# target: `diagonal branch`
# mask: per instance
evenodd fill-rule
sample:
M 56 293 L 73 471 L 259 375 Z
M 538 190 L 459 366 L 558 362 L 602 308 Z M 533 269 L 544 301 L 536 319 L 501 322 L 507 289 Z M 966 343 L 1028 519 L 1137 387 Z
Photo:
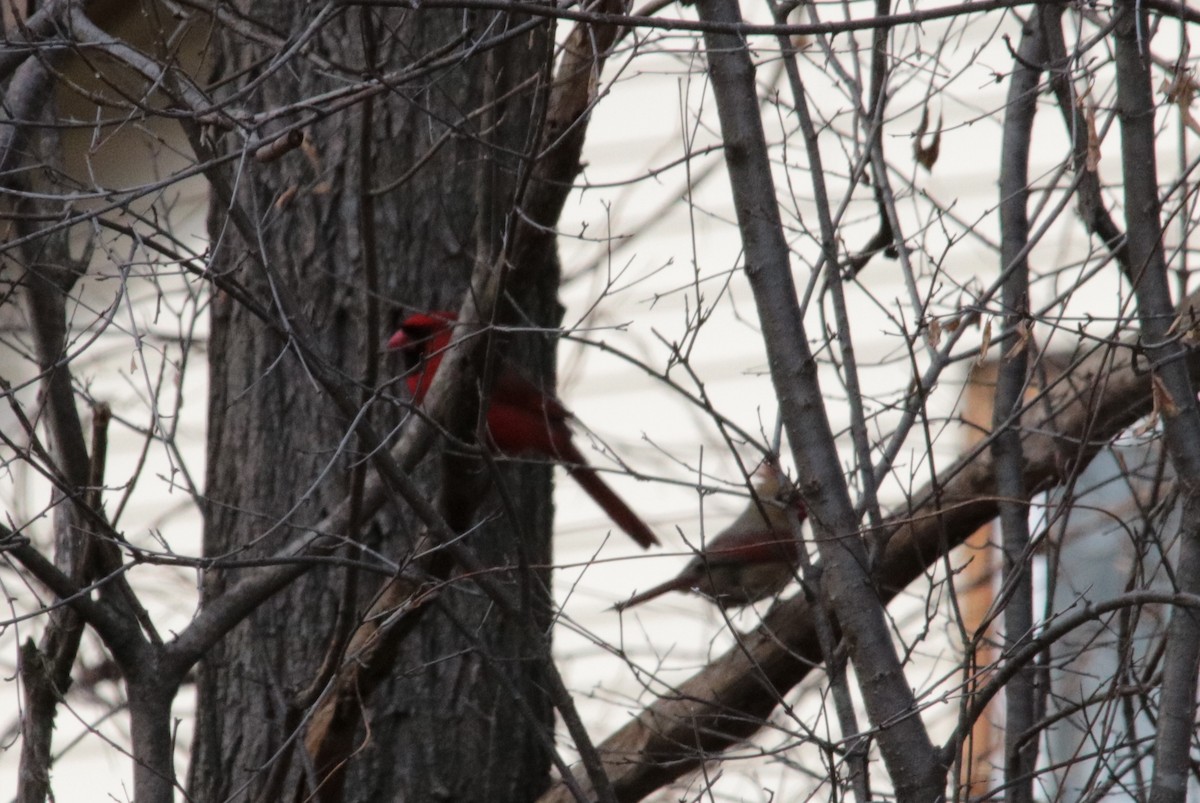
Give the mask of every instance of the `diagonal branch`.
M 673 695 L 661 697 L 599 746 L 619 801 L 636 801 L 710 760 L 714 754 L 750 737 L 764 725 L 777 700 L 820 665 L 821 656 L 810 603 L 801 593 L 773 607 L 756 630 L 742 636 L 738 644 L 679 686 Z M 1030 491 L 1052 488 L 1063 478 L 1087 464 L 1110 440 L 1153 408 L 1150 376 L 1134 366 L 1132 344 L 1104 345 L 1079 359 L 1028 411 L 1021 425 L 1025 463 L 1024 483 Z M 873 575 L 883 600 L 890 601 L 974 531 L 997 516 L 993 462 L 985 446 L 961 459 L 914 495 L 908 509 L 886 520 L 886 547 Z M 1200 314 L 1199 291 L 1180 304 L 1181 321 Z M 542 797 L 543 803 L 566 803 L 572 799 L 558 786 Z M 1193 378 L 1200 376 L 1200 351 L 1190 351 L 1185 362 Z M 966 730 L 959 730 L 958 738 L 942 751 L 948 763 L 960 748 Z
M 509 284 L 508 264 L 518 267 L 545 263 L 544 254 L 554 235 L 554 228 L 580 167 L 580 156 L 587 130 L 587 116 L 595 99 L 596 80 L 618 31 L 613 25 L 596 28 L 580 24 L 569 35 L 549 94 L 545 123 L 538 144 L 538 153 L 521 196 L 518 213 L 512 216 L 514 233 L 508 253 L 503 252 L 487 272 L 477 272 L 459 318 L 466 323 L 460 330 L 473 328 L 471 322 L 493 320 L 502 287 Z M 412 629 L 425 601 L 418 599 L 414 609 L 405 611 L 383 628 L 378 617 L 368 616 L 353 637 L 344 664 L 335 676 L 331 691 L 321 698 L 304 742 L 314 767 L 323 775 L 332 768 L 336 774 L 320 789 L 321 799 L 340 800 L 341 771 L 353 750 L 352 739 L 362 713 L 362 698 L 368 696 L 393 662 L 396 645 Z M 551 695 L 583 757 L 592 784 L 599 787 L 601 799 L 615 801 L 603 772 L 602 762 L 572 704 L 545 644 L 545 663 L 551 683 Z M 460 361 L 469 358 L 469 349 L 459 347 L 446 356 L 436 376 L 427 401 L 436 420 L 443 421 L 438 412 L 456 400 L 443 400 L 441 388 L 462 388 Z M 432 532 L 465 571 L 510 614 L 519 616 L 486 585 L 483 574 L 453 538 L 433 528 Z M 411 602 L 416 592 L 401 580 L 389 581 L 379 595 L 380 604 L 390 609 Z M 472 351 L 487 349 L 486 337 L 465 339 Z M 605 5 L 619 11 L 624 7 L 619 0 L 606 0 Z M 446 564 L 436 575 L 445 575 L 452 566 Z M 545 643 L 540 634 L 534 633 L 535 643 Z M 529 281 L 529 275 L 517 275 L 518 281 Z
M 1090 163 L 1088 154 L 1101 143 L 1088 141 L 1094 134 L 1094 120 L 1091 125 L 1081 106 L 1081 100 L 1075 91 L 1070 72 L 1071 57 L 1067 53 L 1062 22 L 1062 6 L 1054 6 L 1055 11 L 1042 14 L 1042 34 L 1045 38 L 1049 82 L 1072 141 L 1072 164 L 1079 177 L 1077 192 L 1080 215 L 1089 232 L 1097 236 L 1114 255 L 1122 271 L 1130 281 L 1134 280 L 1127 247 L 1123 235 L 1104 204 L 1097 166 Z M 1094 117 L 1094 109 L 1089 109 L 1088 116 Z
M 10 42 L 6 42 L 6 47 L 0 50 L 0 80 L 6 77 L 24 63 L 28 64 L 37 60 L 36 49 L 43 46 L 40 41 L 48 38 L 55 33 L 66 13 L 75 0 L 48 0 L 24 21 L 18 21 L 16 27 L 27 43 L 27 47 L 15 46 Z
M 1141 334 L 1150 363 L 1156 406 L 1161 416 L 1165 443 L 1176 473 L 1182 499 L 1175 578 L 1180 591 L 1191 594 L 1200 593 L 1200 416 L 1194 383 L 1183 362 L 1184 346 L 1177 339 L 1162 237 L 1156 153 L 1155 104 L 1151 84 L 1148 16 L 1138 3 L 1125 0 L 1116 4 L 1115 59 L 1117 78 L 1117 106 L 1120 123 L 1126 229 Z M 1190 608 L 1173 608 L 1168 625 L 1154 754 L 1154 771 L 1150 797 L 1151 803 L 1183 803 L 1187 797 L 1192 767 L 1191 752 L 1195 731 L 1197 673 L 1200 668 L 1200 615 Z
M 54 589 L 65 603 L 50 610 L 39 644 L 27 643 L 21 650 L 20 672 L 25 692 L 18 792 L 20 801 L 42 801 L 49 792 L 51 734 L 58 704 L 68 690 L 85 623 L 93 624 L 127 674 L 142 654 L 143 642 L 131 615 L 109 604 L 108 588 L 134 599 L 118 561 L 102 586 L 101 601 L 93 605 L 79 588 L 92 577 L 106 573 L 99 570 L 100 536 L 88 526 L 94 518 L 105 532 L 111 530 L 92 501 L 99 491 L 88 487 L 101 471 L 88 454 L 67 357 L 67 300 L 70 289 L 85 269 L 85 261 L 70 258 L 66 231 L 38 238 L 28 237 L 21 248 L 24 272 L 20 279 L 26 301 L 38 365 L 42 373 L 42 393 L 49 444 L 46 469 L 54 475 L 54 564 L 28 544 L 11 549 L 14 558 Z M 53 83 L 47 63 L 30 57 L 17 70 L 4 99 L 10 122 L 0 135 L 0 173 L 7 173 L 6 185 L 19 185 L 22 179 L 15 177 L 38 117 Z M 23 235 L 30 234 L 28 222 L 18 216 L 17 226 Z M 57 145 L 56 137 L 41 136 L 42 144 Z M 37 434 L 17 410 L 33 441 Z
M 746 254 L 746 270 L 761 321 L 772 378 L 822 563 L 822 592 L 843 633 L 843 640 L 860 680 L 859 684 L 869 719 L 878 730 L 878 744 L 900 800 L 933 800 L 942 793 L 946 772 L 917 712 L 916 701 L 891 638 L 882 604 L 866 573 L 869 561 L 841 467 L 791 275 L 790 253 L 783 233 L 757 97 L 753 64 L 744 38 L 708 32 L 705 38 L 709 69 L 717 105 L 739 227 Z M 700 19 L 727 23 L 741 21 L 738 6 L 729 0 L 698 0 Z
M 470 322 L 491 320 L 508 276 L 507 264 L 520 266 L 544 262 L 527 257 L 546 246 L 580 163 L 579 159 L 591 104 L 595 102 L 594 79 L 618 30 L 610 25 L 592 31 L 583 26 L 569 37 L 559 75 L 551 90 L 547 128 L 512 230 L 511 252 L 477 271 L 460 315 L 463 332 L 477 325 Z M 509 614 L 516 615 L 514 605 L 448 528 L 407 476 L 428 448 L 436 429 L 429 421 L 446 421 L 458 399 L 464 364 L 475 351 L 486 347 L 486 338 L 465 337 L 446 355 L 424 403 L 426 417 L 413 416 L 400 441 L 390 452 L 377 452 L 372 456 L 379 474 L 366 482 L 357 505 L 347 499 L 334 513 L 278 554 L 281 558 L 327 553 L 345 544 L 340 534 L 349 531 L 353 520 L 374 514 L 389 498 L 404 498 L 463 570 Z M 301 576 L 309 565 L 291 563 L 256 570 L 207 603 L 190 625 L 165 648 L 161 666 L 166 675 L 178 679 L 217 641 L 265 600 Z M 290 342 L 342 413 L 355 423 L 359 436 L 373 443 L 383 441 L 364 420 L 339 371 L 322 358 L 303 316 L 298 314 L 286 286 L 252 248 L 252 254 L 277 292 L 278 318 L 268 322 Z M 218 163 L 199 137 L 192 136 L 193 144 L 215 190 L 248 244 L 256 242 L 253 224 L 233 198 L 231 186 L 215 168 Z M 601 766 L 559 676 L 550 664 L 548 673 L 555 705 L 560 709 L 578 747 L 597 769 Z M 88 41 L 130 64 L 152 82 L 162 75 L 138 53 L 92 30 L 83 19 L 76 21 L 76 31 Z M 177 91 L 175 99 L 187 105 L 190 94 Z M 326 712 L 325 721 L 341 721 L 335 712 Z M 592 780 L 601 787 L 607 786 L 601 773 Z M 624 9 L 617 0 L 610 0 L 615 11 Z M 329 700 L 347 699 L 336 693 Z M 544 634 L 533 634 L 544 642 Z

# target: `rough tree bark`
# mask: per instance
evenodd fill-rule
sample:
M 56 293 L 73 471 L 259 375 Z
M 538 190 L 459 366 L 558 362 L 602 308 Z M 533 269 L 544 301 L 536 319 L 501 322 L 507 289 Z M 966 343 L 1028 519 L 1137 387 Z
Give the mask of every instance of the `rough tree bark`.
M 257 227 L 250 235 L 233 223 L 224 200 L 215 197 L 209 214 L 216 272 L 233 275 L 276 315 L 275 293 L 290 293 L 324 355 L 371 406 L 371 421 L 380 432 L 392 432 L 405 413 L 399 365 L 378 353 L 389 330 L 413 309 L 457 308 L 476 261 L 494 259 L 531 135 L 549 47 L 545 27 L 517 36 L 309 127 L 305 146 L 270 164 L 242 161 L 228 173 L 237 201 Z M 399 646 L 391 674 L 363 703 L 364 715 L 343 787 L 345 800 L 531 800 L 548 784 L 550 708 L 539 681 L 537 651 L 468 581 L 454 579 Z M 362 443 L 311 378 L 296 351 L 232 299 L 219 293 L 213 303 L 205 551 L 211 557 L 251 558 L 267 554 L 353 493 L 357 466 L 377 444 Z M 315 569 L 263 607 L 219 644 L 199 668 L 197 725 L 189 783 L 195 800 L 303 799 L 317 773 L 296 750 L 330 644 L 347 634 L 386 577 L 345 567 Z M 455 11 L 353 9 L 324 21 L 303 53 L 374 74 L 409 66 L 422 55 L 466 38 L 488 41 L 521 22 L 508 16 Z M 477 515 L 496 519 L 469 532 L 468 543 L 490 566 L 549 565 L 549 470 L 542 466 L 505 467 L 500 471 L 506 493 L 487 492 Z M 272 51 L 223 29 L 212 42 L 228 94 L 254 87 L 238 104 L 267 112 L 339 86 L 316 69 L 271 69 Z M 401 561 L 419 531 L 398 504 L 344 535 L 365 547 L 344 556 L 378 564 L 372 553 Z M 245 13 L 296 35 L 313 21 L 297 17 L 295 3 L 242 3 Z M 515 300 L 524 320 L 557 324 L 552 285 Z M 525 582 L 535 615 L 547 616 L 548 575 L 511 572 L 511 583 Z M 552 343 L 530 337 L 518 343 L 534 375 L 548 375 Z M 215 569 L 206 574 L 202 598 L 211 600 L 236 579 L 237 569 Z M 470 485 L 457 460 L 441 479 Z M 423 473 L 434 497 L 437 462 L 427 459 Z M 522 513 L 515 521 L 502 498 Z M 536 258 L 556 259 L 550 247 Z

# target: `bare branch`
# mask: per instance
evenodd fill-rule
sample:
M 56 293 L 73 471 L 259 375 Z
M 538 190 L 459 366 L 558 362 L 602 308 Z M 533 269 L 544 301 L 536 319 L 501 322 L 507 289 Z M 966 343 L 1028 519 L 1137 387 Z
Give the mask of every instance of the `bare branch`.
M 645 29 L 677 30 L 752 36 L 797 36 L 846 33 L 854 31 L 892 28 L 903 25 L 916 25 L 930 21 L 1035 4 L 1042 0 L 984 0 L 924 10 L 827 23 L 762 25 L 731 21 L 666 19 L 655 17 L 584 11 L 506 0 L 428 0 L 421 5 L 428 8 L 488 9 L 556 18 L 595 24 L 635 27 Z M 1172 0 L 1145 0 L 1143 7 L 1189 22 L 1200 22 L 1200 11 Z M 343 0 L 345 5 L 362 5 L 392 7 L 408 7 L 406 0 Z
M 913 694 L 892 644 L 880 601 L 867 578 L 868 561 L 830 427 L 791 276 L 789 252 L 781 227 L 762 124 L 755 99 L 754 70 L 744 40 L 730 35 L 706 33 L 706 48 L 719 114 L 737 214 L 746 253 L 747 273 L 761 320 L 772 377 L 823 565 L 823 593 L 841 628 L 858 677 L 871 679 L 860 684 L 868 716 L 878 729 L 879 746 L 900 799 L 930 800 L 942 794 L 946 769 L 939 760 L 919 716 Z M 722 0 L 702 0 L 696 5 L 703 19 L 732 23 L 741 19 L 737 6 Z
M 1032 637 L 1034 626 L 1032 569 L 1028 560 L 1030 547 L 1028 491 L 1024 483 L 1024 458 L 1021 436 L 1015 427 L 1024 405 L 1032 353 L 1029 312 L 1029 225 L 1027 213 L 1030 147 L 1041 69 L 1048 53 L 1042 27 L 1042 9 L 1036 9 L 1024 26 L 1016 65 L 1010 82 L 1005 114 L 1000 179 L 1001 262 L 1004 279 L 1002 299 L 1004 330 L 1011 344 L 1000 363 L 994 402 L 991 451 L 995 467 L 1004 560 L 1002 578 L 1007 600 L 1004 610 L 1004 644 L 1006 656 L 1018 650 Z M 1038 720 L 1035 666 L 1027 665 L 1014 678 L 1005 697 L 1005 779 L 1013 801 L 1032 801 L 1037 741 L 1020 742 L 1024 733 Z
M 749 737 L 762 726 L 779 696 L 803 680 L 821 659 L 810 601 L 802 593 L 773 607 L 756 630 L 740 637 L 738 644 L 655 703 L 599 745 L 619 800 L 635 800 L 692 770 L 719 751 Z M 1031 491 L 1052 488 L 1075 467 L 1085 465 L 1112 438 L 1152 409 L 1152 391 L 1149 377 L 1135 366 L 1129 349 L 1100 346 L 1071 368 L 1036 404 L 1031 402 L 1020 428 L 1026 460 L 1024 484 Z M 883 526 L 891 533 L 873 576 L 883 599 L 889 601 L 974 531 L 998 515 L 993 461 L 984 446 L 964 457 L 914 494 L 908 509 L 889 518 Z M 1200 293 L 1194 293 L 1181 306 L 1181 314 L 1200 313 Z M 1200 376 L 1200 351 L 1189 351 L 1185 365 L 1193 376 Z M 541 799 L 547 803 L 570 801 L 556 788 Z M 958 748 L 944 750 L 945 763 L 951 762 Z
M 1200 593 L 1200 416 L 1195 387 L 1184 360 L 1184 347 L 1171 335 L 1174 318 L 1162 240 L 1156 157 L 1155 103 L 1151 87 L 1148 16 L 1138 4 L 1124 1 L 1116 5 L 1115 46 L 1128 249 L 1143 340 L 1151 364 L 1166 441 L 1182 493 L 1177 580 L 1179 590 L 1190 595 Z M 1183 803 L 1188 795 L 1196 710 L 1197 673 L 1200 669 L 1200 612 L 1187 608 L 1172 609 L 1164 664 L 1160 712 L 1155 740 L 1152 803 Z

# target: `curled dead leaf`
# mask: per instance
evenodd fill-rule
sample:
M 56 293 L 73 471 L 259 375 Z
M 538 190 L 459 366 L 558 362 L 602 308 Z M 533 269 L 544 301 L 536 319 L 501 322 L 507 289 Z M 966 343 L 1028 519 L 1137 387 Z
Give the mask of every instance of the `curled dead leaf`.
M 1100 141 L 1097 128 L 1096 117 L 1096 106 L 1090 99 L 1086 101 L 1085 114 L 1087 141 L 1085 164 L 1086 170 L 1093 173 L 1097 172 L 1101 156 Z
M 937 318 L 930 318 L 927 328 L 927 340 L 930 346 L 935 349 L 938 348 L 941 342 L 942 329 L 942 325 Z
M 287 206 L 294 197 L 295 197 L 299 190 L 298 185 L 291 185 L 282 192 L 277 199 L 274 206 L 277 210 L 282 209 Z
M 1027 350 L 1032 340 L 1032 332 L 1030 324 L 1028 320 L 1020 320 L 1015 327 L 1016 340 L 1004 356 L 1004 360 L 1012 360 L 1019 356 Z
M 992 335 L 992 321 L 990 318 L 983 326 L 979 356 L 976 362 L 977 365 L 983 365 L 986 361 Z
M 1186 69 L 1177 64 L 1171 77 L 1165 78 L 1160 88 L 1170 102 L 1178 106 L 1182 120 L 1185 126 L 1194 132 L 1200 134 L 1200 123 L 1191 112 L 1191 107 L 1200 86 L 1197 82 L 1194 71 Z
M 292 129 L 285 134 L 261 146 L 255 152 L 254 157 L 258 162 L 269 163 L 280 158 L 289 152 L 301 146 L 304 140 L 304 133 L 297 129 Z
M 956 317 L 950 319 L 942 325 L 943 330 L 949 332 L 955 332 L 961 327 L 974 325 L 978 327 L 981 322 L 981 315 L 977 309 L 968 309 L 961 313 Z
M 929 117 L 928 106 L 923 108 L 921 120 L 914 134 L 914 159 L 930 173 L 940 154 L 940 142 L 943 120 L 941 113 L 939 113 L 938 124 L 928 145 L 924 144 L 924 138 L 928 129 Z
M 1152 374 L 1152 387 L 1153 409 L 1155 413 L 1159 414 L 1164 418 L 1171 418 L 1179 415 L 1179 407 L 1158 374 Z

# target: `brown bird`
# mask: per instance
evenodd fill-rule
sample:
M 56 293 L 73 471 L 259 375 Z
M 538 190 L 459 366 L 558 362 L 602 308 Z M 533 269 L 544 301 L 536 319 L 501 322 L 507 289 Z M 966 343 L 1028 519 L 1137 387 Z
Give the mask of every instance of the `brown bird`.
M 756 497 L 732 524 L 710 540 L 676 577 L 616 604 L 614 609 L 621 611 L 672 591 L 689 591 L 703 595 L 722 607 L 740 607 L 774 595 L 784 588 L 793 576 L 799 557 L 799 545 L 788 522 L 786 507 L 790 503 L 802 521 L 807 511 L 797 496 L 790 501 L 783 498 L 786 486 L 778 469 L 766 468 L 756 487 Z

